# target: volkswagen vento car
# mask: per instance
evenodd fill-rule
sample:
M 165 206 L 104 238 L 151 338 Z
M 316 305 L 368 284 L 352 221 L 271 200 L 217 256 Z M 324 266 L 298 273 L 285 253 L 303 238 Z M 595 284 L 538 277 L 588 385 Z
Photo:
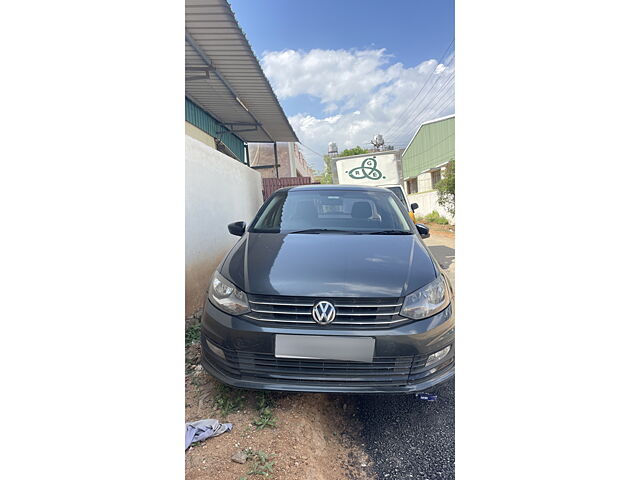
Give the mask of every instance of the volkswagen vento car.
M 454 306 L 451 284 L 421 239 L 429 235 L 427 226 L 414 225 L 397 196 L 385 188 L 330 185 L 308 185 L 277 190 L 264 204 L 248 228 L 243 221 L 228 225 L 229 233 L 241 237 L 214 273 L 205 302 L 201 328 L 202 362 L 205 369 L 218 380 L 235 387 L 286 391 L 388 393 L 429 391 L 454 376 Z

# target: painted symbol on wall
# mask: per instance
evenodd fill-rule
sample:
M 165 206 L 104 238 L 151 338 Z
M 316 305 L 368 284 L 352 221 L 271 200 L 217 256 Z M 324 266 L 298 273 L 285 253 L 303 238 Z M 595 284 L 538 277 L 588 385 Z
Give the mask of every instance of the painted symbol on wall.
M 373 157 L 365 158 L 360 166 L 345 172 L 352 178 L 355 179 L 363 179 L 378 180 L 381 178 L 387 178 L 382 176 L 382 172 L 377 169 L 377 160 Z

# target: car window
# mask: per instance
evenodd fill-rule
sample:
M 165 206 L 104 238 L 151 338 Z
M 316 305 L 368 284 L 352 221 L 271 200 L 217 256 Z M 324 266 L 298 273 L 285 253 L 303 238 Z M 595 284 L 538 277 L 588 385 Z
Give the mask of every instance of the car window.
M 389 196 L 388 202 L 390 207 L 398 216 L 402 216 L 402 214 L 400 210 L 400 205 L 390 197 Z
M 384 187 L 386 188 L 394 193 L 400 200 L 404 206 L 408 209 L 408 205 L 407 205 L 405 197 L 401 188 L 402 187 Z
M 381 231 L 390 231 L 406 233 L 413 233 L 402 212 L 403 208 L 398 198 L 389 191 L 382 190 L 373 192 L 364 190 L 324 190 L 292 190 L 276 193 L 261 210 L 249 229 L 254 232 L 273 233 L 288 233 L 307 230 L 337 230 L 346 232 L 363 233 Z

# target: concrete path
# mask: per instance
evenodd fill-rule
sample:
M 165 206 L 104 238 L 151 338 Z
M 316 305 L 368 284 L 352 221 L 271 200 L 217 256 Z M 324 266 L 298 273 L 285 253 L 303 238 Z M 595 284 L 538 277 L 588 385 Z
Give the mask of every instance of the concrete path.
M 446 271 L 448 277 L 454 286 L 455 288 L 455 238 L 434 232 L 431 237 L 423 240 L 425 244 L 436 258 L 438 262 Z

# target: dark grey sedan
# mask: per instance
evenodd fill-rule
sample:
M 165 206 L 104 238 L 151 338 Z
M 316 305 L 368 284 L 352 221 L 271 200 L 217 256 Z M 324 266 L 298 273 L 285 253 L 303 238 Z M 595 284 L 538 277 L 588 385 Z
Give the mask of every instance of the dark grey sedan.
M 204 309 L 202 328 L 202 364 L 209 373 L 224 383 L 242 388 L 319 392 L 393 393 L 428 391 L 454 376 L 454 317 L 453 294 L 449 281 L 421 240 L 430 234 L 424 225 L 414 225 L 397 197 L 387 189 L 375 187 L 315 185 L 280 189 L 265 202 L 248 228 L 243 222 L 230 223 L 228 232 L 241 237 L 213 275 Z

